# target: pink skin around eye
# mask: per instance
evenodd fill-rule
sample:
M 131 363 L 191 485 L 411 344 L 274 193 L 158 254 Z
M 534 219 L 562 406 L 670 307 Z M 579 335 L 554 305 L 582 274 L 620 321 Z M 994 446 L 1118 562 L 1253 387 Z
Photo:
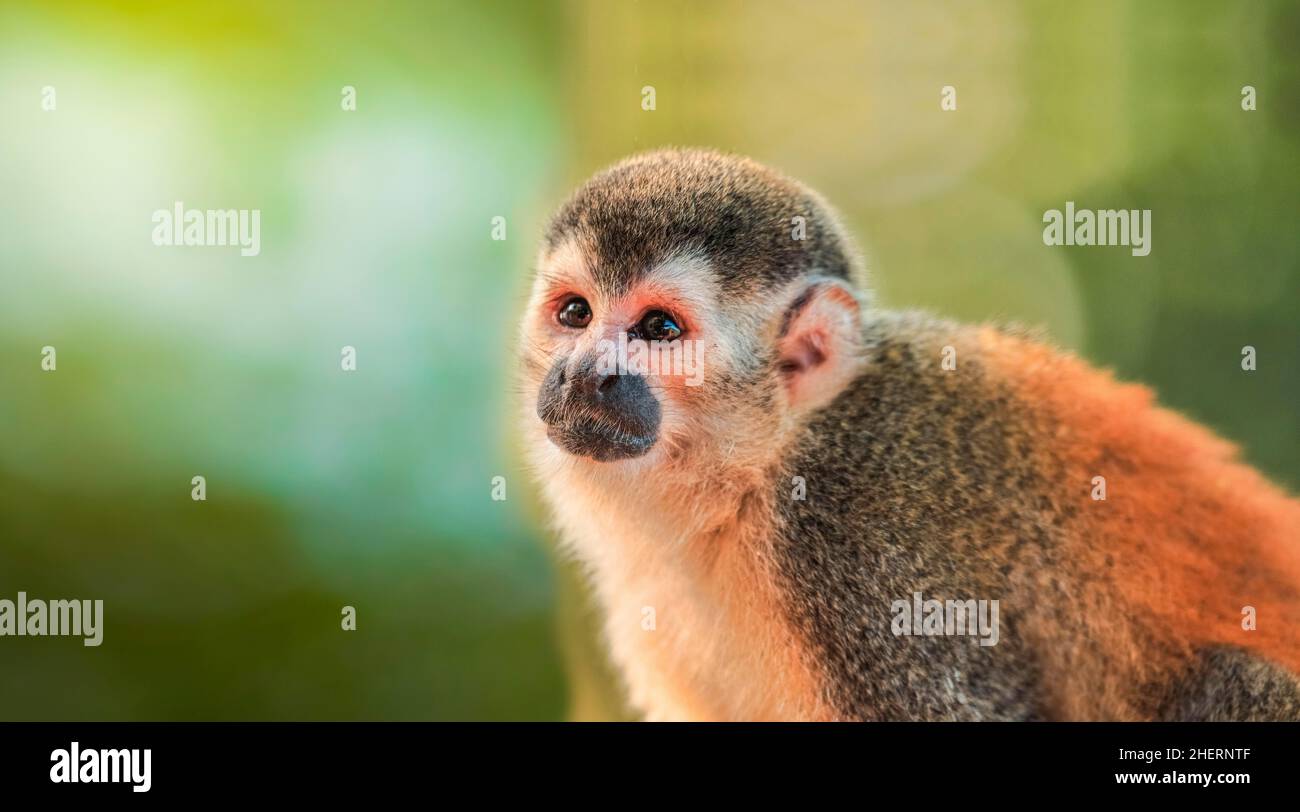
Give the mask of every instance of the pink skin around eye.
M 659 343 L 661 353 L 668 353 L 667 359 L 661 354 L 659 359 L 670 361 L 672 352 L 683 355 L 675 375 L 671 369 L 661 371 L 653 376 L 652 386 L 665 404 L 672 402 L 685 404 L 702 391 L 699 387 L 704 366 L 701 350 L 702 331 L 693 317 L 692 310 L 682 298 L 670 291 L 644 286 L 617 304 L 619 315 L 626 328 L 638 327 L 647 315 L 655 311 L 661 311 L 668 315 L 681 332 L 676 341 Z
M 627 323 L 629 327 L 639 324 L 645 316 L 656 310 L 668 314 L 681 331 L 681 338 L 689 338 L 694 326 L 687 305 L 678 297 L 669 292 L 651 289 L 640 289 L 620 303 L 620 310 L 627 314 Z

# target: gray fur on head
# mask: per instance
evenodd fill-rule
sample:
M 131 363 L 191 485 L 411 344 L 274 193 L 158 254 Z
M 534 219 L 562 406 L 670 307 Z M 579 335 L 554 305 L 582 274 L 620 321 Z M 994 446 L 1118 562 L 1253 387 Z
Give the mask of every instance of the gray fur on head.
M 577 239 L 596 261 L 596 282 L 613 294 L 624 291 L 652 267 L 672 254 L 694 251 L 709 259 L 722 291 L 741 294 L 758 285 L 770 288 L 811 273 L 839 278 L 857 286 L 863 279 L 860 256 L 833 209 L 815 191 L 750 159 L 702 149 L 664 149 L 628 158 L 601 172 L 578 189 L 553 218 L 544 241 L 549 251 L 567 239 Z M 802 224 L 802 239 L 793 236 Z

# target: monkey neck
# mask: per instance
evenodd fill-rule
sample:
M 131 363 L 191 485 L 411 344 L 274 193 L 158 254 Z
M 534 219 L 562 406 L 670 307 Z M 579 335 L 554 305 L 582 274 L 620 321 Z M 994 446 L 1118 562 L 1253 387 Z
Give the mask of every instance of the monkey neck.
M 770 441 L 765 449 L 759 441 L 735 442 L 729 440 L 702 446 L 669 443 L 657 460 L 643 464 L 606 464 L 583 461 L 561 467 L 548 481 L 550 500 L 563 524 L 572 528 L 580 548 L 576 552 L 595 563 L 606 560 L 608 547 L 627 543 L 639 547 L 636 558 L 649 565 L 641 556 L 665 557 L 656 563 L 680 565 L 696 558 L 713 556 L 718 540 L 752 536 L 752 529 L 771 521 L 769 490 L 776 472 L 769 469 L 773 457 Z M 644 534 L 655 536 L 655 542 L 642 544 Z M 584 541 L 594 535 L 601 539 L 590 546 Z M 623 562 L 630 560 L 624 555 L 609 556 Z
M 563 466 L 544 484 L 565 544 L 586 565 L 596 597 L 603 610 L 605 635 L 613 658 L 623 673 L 632 705 L 655 719 L 830 718 L 784 624 L 772 619 L 782 617 L 772 552 L 775 511 L 774 472 L 768 472 L 742 443 L 721 448 L 690 448 L 676 465 L 668 454 L 645 466 L 582 464 Z M 648 635 L 643 624 L 646 610 L 662 612 L 656 633 Z

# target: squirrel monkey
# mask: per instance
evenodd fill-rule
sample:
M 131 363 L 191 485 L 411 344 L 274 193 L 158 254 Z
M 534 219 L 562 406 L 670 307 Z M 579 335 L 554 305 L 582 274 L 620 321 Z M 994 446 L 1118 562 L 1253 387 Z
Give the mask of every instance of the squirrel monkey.
M 604 634 L 633 706 L 651 720 L 1299 719 L 1300 705 L 1300 504 L 1235 458 L 1231 445 L 1153 402 L 1151 394 L 1021 333 L 877 309 L 859 287 L 861 261 L 832 209 L 815 192 L 753 161 L 704 150 L 664 150 L 627 159 L 589 180 L 558 211 L 545 235 L 523 328 L 522 373 L 529 455 L 567 548 L 586 565 L 604 616 Z

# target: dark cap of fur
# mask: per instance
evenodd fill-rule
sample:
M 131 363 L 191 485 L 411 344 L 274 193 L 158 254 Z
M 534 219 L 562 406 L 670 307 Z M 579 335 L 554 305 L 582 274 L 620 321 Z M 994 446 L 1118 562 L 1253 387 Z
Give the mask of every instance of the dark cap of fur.
M 613 293 L 624 292 L 655 265 L 671 256 L 692 251 L 709 260 L 722 290 L 734 294 L 781 284 L 799 276 L 815 273 L 857 282 L 858 256 L 830 207 L 814 191 L 752 160 L 703 149 L 665 149 L 628 158 L 596 175 L 579 189 L 556 214 L 544 239 L 548 252 L 572 237 L 594 258 L 596 284 Z M 794 238 L 795 217 L 804 217 L 805 239 Z

